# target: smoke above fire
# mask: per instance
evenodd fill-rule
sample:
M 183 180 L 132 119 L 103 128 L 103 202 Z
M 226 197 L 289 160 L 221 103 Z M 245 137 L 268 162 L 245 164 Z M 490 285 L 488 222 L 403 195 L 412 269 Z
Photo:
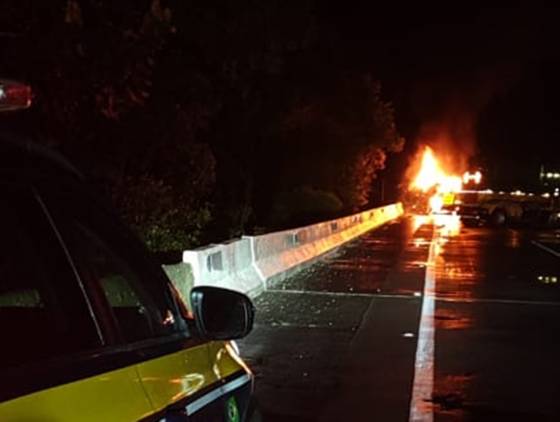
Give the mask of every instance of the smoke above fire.
M 418 155 L 423 153 L 424 146 L 430 146 L 436 155 L 440 164 L 445 171 L 460 174 L 470 169 L 471 160 L 478 153 L 477 126 L 480 114 L 494 97 L 506 91 L 519 76 L 520 69 L 517 64 L 504 63 L 477 70 L 467 70 L 453 74 L 438 74 L 418 83 L 414 90 L 412 101 L 416 119 L 421 122 L 413 139 L 418 148 Z M 408 181 L 416 174 L 418 162 L 417 155 L 412 161 L 409 170 L 405 175 Z

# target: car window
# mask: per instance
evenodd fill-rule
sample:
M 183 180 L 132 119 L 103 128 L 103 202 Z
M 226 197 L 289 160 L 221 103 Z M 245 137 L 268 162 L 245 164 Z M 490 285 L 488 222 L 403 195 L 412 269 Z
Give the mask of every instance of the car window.
M 60 357 L 100 346 L 101 341 L 84 295 L 60 244 L 46 217 L 31 192 L 12 191 L 3 186 L 3 200 L 0 209 L 0 223 L 2 227 L 2 242 L 0 242 L 0 329 L 3 339 L 0 351 L 0 368 L 4 368 L 55 357 Z
M 93 292 L 102 298 L 102 303 L 116 322 L 122 338 L 127 342 L 134 342 L 168 335 L 179 332 L 186 333 L 186 327 L 179 315 L 177 307 L 165 278 L 159 276 L 143 254 L 141 248 L 119 223 L 101 208 L 84 202 L 86 198 L 77 196 L 74 203 L 67 203 L 56 223 L 60 228 L 71 255 L 83 280 L 89 285 Z

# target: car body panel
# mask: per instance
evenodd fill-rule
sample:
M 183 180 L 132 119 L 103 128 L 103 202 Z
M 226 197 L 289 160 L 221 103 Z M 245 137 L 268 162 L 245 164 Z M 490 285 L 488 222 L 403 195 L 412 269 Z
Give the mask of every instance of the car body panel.
M 108 317 L 107 308 L 92 300 L 91 319 L 102 321 L 100 335 L 105 340 L 93 349 L 78 350 L 75 355 L 50 356 L 48 361 L 38 360 L 27 362 L 29 367 L 8 367 L 12 377 L 5 376 L 0 391 L 6 393 L 0 402 L 0 421 L 47 421 L 51 422 L 98 421 L 164 421 L 177 410 L 188 412 L 188 421 L 242 421 L 248 407 L 253 384 L 252 374 L 228 341 L 208 341 L 197 334 L 194 324 L 186 315 L 181 319 L 189 329 L 185 332 L 174 332 L 162 337 L 143 339 L 139 341 L 127 341 L 119 336 L 118 321 L 106 320 L 100 316 Z M 82 187 L 81 180 L 67 179 L 68 171 L 64 168 L 55 168 L 62 173 L 52 171 L 49 157 L 42 157 L 41 161 L 49 172 L 46 178 L 36 165 L 29 164 L 23 177 L 17 169 L 5 171 L 8 181 L 32 190 L 57 239 L 55 247 L 60 248 L 73 272 L 73 279 L 79 286 L 91 287 L 89 280 L 81 277 L 77 260 L 72 251 L 60 223 L 70 218 L 58 208 L 71 212 L 60 199 L 58 203 L 50 193 L 64 193 L 70 202 Z M 171 283 L 156 263 L 149 260 L 161 273 L 155 274 L 154 282 L 162 287 Z M 111 296 L 127 299 L 120 290 L 111 285 Z M 80 194 L 80 200 L 97 208 L 101 206 L 89 201 L 88 196 Z M 91 289 L 79 290 L 88 299 L 93 297 Z M 229 417 L 238 412 L 239 419 Z M 181 416 L 170 420 L 186 420 Z
M 155 411 L 159 411 L 174 403 L 184 399 L 194 394 L 213 383 L 212 372 L 206 344 L 193 347 L 137 364 L 138 375 L 151 402 Z
M 187 408 L 190 403 L 204 395 L 204 402 L 208 404 L 215 400 L 221 399 L 240 387 L 249 384 L 246 397 L 242 397 L 242 402 L 248 402 L 250 391 L 252 387 L 252 375 L 248 368 L 241 360 L 228 342 L 217 341 L 207 343 L 137 364 L 139 377 L 149 398 L 153 405 L 155 412 L 161 412 L 170 407 L 176 407 Z M 212 394 L 213 390 L 219 389 L 230 384 L 225 391 L 221 391 L 217 394 Z
M 69 422 L 80 421 L 84 422 L 111 421 L 133 421 L 143 419 L 153 413 L 153 409 L 138 378 L 135 365 L 127 367 L 37 392 L 8 401 L 0 404 L 0 418 L 4 421 L 36 421 Z
M 196 413 L 201 416 L 211 411 L 215 416 L 225 411 L 224 400 L 235 397 L 240 414 L 245 412 L 252 389 L 252 375 L 244 363 L 237 357 L 229 342 L 216 342 L 202 344 L 102 374 L 40 391 L 0 403 L 0 415 L 2 420 L 11 421 L 24 421 L 45 420 L 63 422 L 80 420 L 86 422 L 104 420 L 118 421 L 161 420 L 167 409 L 177 407 L 185 408 L 203 395 L 202 405 L 196 405 Z M 217 394 L 211 394 L 215 390 L 219 390 Z
M 215 376 L 215 380 L 223 379 L 228 377 L 232 374 L 242 369 L 248 374 L 252 374 L 248 367 L 238 355 L 236 351 L 230 342 L 218 341 L 212 341 L 208 343 L 208 349 L 209 355 L 213 368 L 213 375 Z

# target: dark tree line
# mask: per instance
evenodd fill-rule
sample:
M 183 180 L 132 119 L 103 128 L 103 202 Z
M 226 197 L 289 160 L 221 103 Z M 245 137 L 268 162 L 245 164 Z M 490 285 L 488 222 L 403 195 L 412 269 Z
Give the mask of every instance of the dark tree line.
M 247 0 L 237 1 L 199 0 L 55 0 L 48 2 L 22 0 L 5 2 L 0 28 L 3 58 L 0 73 L 30 82 L 36 94 L 35 107 L 26 114 L 27 128 L 40 141 L 57 148 L 85 169 L 110 195 L 126 219 L 156 251 L 179 249 L 258 230 L 287 227 L 362 209 L 373 204 L 372 186 L 378 170 L 383 168 L 386 154 L 399 151 L 403 142 L 396 129 L 392 106 L 382 98 L 380 84 L 368 73 L 329 64 L 329 38 L 324 36 L 315 1 Z
M 484 169 L 488 184 L 498 189 L 511 190 L 515 189 L 540 190 L 544 187 L 539 177 L 541 171 L 556 171 L 560 166 L 557 137 L 560 132 L 560 121 L 558 117 L 558 98 L 560 98 L 560 84 L 558 77 L 560 62 L 553 60 L 536 61 L 526 65 L 516 81 L 495 94 L 481 112 L 477 127 L 479 143 L 477 160 Z

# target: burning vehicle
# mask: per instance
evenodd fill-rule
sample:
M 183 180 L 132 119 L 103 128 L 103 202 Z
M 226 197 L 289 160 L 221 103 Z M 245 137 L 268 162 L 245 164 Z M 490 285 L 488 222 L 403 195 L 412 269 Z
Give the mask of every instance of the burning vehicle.
M 508 193 L 504 192 L 495 193 L 491 190 L 473 191 L 464 190 L 451 195 L 442 209 L 445 212 L 458 214 L 466 224 L 477 225 L 487 224 L 495 227 L 524 224 L 545 227 L 553 227 L 560 226 L 560 212 L 546 196 L 516 191 Z
M 462 191 L 463 182 L 460 176 L 452 175 L 445 171 L 436 156 L 432 148 L 426 146 L 422 154 L 418 171 L 410 183 L 405 201 L 413 211 L 421 213 L 438 213 L 442 212 L 449 199 L 449 195 Z
M 483 190 L 471 189 L 481 185 L 482 177 L 481 171 L 465 172 L 462 177 L 446 172 L 430 147 L 425 147 L 421 159 L 419 169 L 409 186 L 409 193 L 406 201 L 414 212 L 434 214 L 449 214 L 458 215 L 465 225 L 490 225 L 496 227 L 507 225 L 525 224 L 546 227 L 560 227 L 560 204 L 554 202 L 555 197 L 548 194 L 526 193 L 518 190 L 511 192 L 495 192 L 489 189 Z

